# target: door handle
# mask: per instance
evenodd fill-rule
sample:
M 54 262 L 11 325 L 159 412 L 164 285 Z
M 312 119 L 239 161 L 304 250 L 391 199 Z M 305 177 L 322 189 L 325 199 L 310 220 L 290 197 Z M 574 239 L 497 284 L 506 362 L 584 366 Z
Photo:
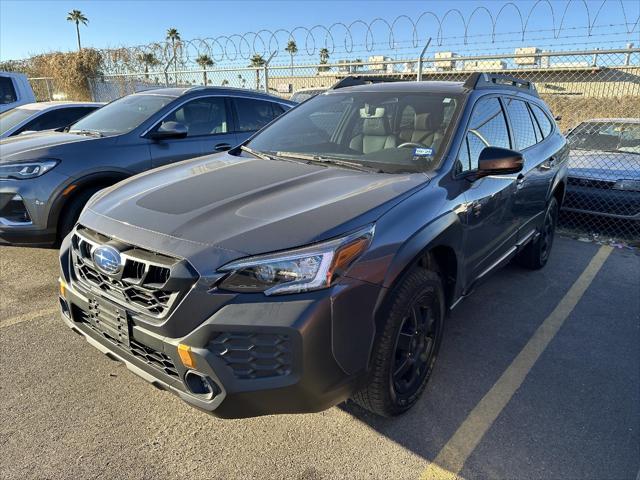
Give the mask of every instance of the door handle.
M 519 174 L 516 179 L 516 185 L 518 189 L 522 188 L 524 184 L 525 180 L 525 175 L 523 174 Z
M 226 143 L 219 143 L 214 146 L 214 150 L 219 152 L 224 151 L 230 150 L 232 148 L 230 144 Z
M 545 170 L 549 170 L 554 167 L 556 159 L 554 156 L 551 156 L 547 161 L 543 162 L 540 166 L 541 169 Z

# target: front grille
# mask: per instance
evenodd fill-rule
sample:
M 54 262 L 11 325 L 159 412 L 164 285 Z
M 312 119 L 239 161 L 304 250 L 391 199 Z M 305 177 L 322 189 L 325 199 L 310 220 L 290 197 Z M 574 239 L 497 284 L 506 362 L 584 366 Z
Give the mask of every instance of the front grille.
M 615 181 L 597 180 L 592 179 L 577 177 L 569 177 L 567 180 L 568 185 L 586 187 L 592 188 L 607 189 L 611 189 L 615 185 Z
M 283 376 L 292 372 L 292 349 L 289 335 L 258 333 L 225 332 L 220 334 L 210 342 L 209 349 L 225 361 L 226 365 L 231 369 L 236 377 L 242 379 L 250 379 Z
M 97 289 L 105 296 L 128 308 L 156 318 L 165 316 L 177 302 L 180 297 L 198 280 L 196 274 L 186 261 L 159 254 L 112 239 L 89 229 L 79 226 L 71 239 L 73 270 L 78 281 L 88 287 Z M 93 262 L 92 251 L 100 245 L 110 245 L 120 252 L 123 264 L 119 273 L 111 275 L 101 272 Z
M 179 378 L 178 372 L 173 362 L 169 356 L 152 348 L 142 344 L 130 337 L 128 345 L 120 342 L 111 335 L 97 328 L 91 320 L 89 314 L 74 304 L 72 308 L 73 321 L 84 324 L 107 340 L 142 360 L 149 365 L 157 369 L 174 378 Z

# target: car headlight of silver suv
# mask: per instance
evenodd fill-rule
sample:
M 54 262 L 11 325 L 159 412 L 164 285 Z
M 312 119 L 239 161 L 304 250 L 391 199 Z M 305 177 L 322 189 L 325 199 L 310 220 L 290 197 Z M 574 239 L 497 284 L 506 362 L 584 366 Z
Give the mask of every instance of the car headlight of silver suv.
M 56 166 L 59 162 L 59 160 L 53 159 L 41 159 L 33 161 L 11 163 L 0 165 L 0 179 L 30 179 L 38 177 L 44 174 Z
M 329 287 L 370 245 L 374 232 L 374 224 L 343 237 L 301 248 L 288 251 L 251 257 L 231 262 L 221 267 L 219 271 L 228 273 L 217 286 L 221 289 L 236 292 L 263 292 L 266 296 L 311 291 Z

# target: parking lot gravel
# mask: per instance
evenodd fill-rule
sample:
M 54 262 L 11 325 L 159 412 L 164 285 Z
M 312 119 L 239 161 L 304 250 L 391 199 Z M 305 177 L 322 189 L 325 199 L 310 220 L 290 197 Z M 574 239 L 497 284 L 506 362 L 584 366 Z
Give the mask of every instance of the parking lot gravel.
M 511 265 L 491 277 L 453 311 L 448 319 L 441 354 L 424 396 L 412 411 L 396 419 L 379 419 L 348 403 L 317 414 L 271 416 L 244 420 L 219 420 L 194 410 L 167 392 L 160 392 L 99 352 L 63 325 L 57 314 L 57 254 L 56 250 L 0 247 L 0 475 L 3 479 L 48 478 L 153 478 L 174 479 L 287 478 L 316 480 L 339 478 L 393 479 L 442 478 L 462 478 L 637 479 L 640 463 L 640 254 L 631 250 L 614 249 L 596 272 L 558 330 L 470 452 L 464 456 L 461 471 L 452 473 L 434 461 L 475 409 L 529 343 L 535 332 L 566 298 L 570 290 L 602 247 L 559 237 L 547 268 L 533 273 Z

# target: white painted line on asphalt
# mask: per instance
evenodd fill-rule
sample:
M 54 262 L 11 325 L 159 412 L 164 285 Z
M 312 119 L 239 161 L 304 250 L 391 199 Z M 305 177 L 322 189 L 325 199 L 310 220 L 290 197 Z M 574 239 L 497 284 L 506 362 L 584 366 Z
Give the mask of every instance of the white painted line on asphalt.
M 57 307 L 52 307 L 43 310 L 35 311 L 13 317 L 6 320 L 0 320 L 0 330 L 17 324 L 47 316 L 51 316 L 57 314 L 59 310 Z
M 602 246 L 550 315 L 543 322 L 502 375 L 471 412 L 435 458 L 421 474 L 421 480 L 458 479 L 464 464 L 499 415 L 521 385 L 532 368 L 584 294 L 613 249 L 608 246 Z

